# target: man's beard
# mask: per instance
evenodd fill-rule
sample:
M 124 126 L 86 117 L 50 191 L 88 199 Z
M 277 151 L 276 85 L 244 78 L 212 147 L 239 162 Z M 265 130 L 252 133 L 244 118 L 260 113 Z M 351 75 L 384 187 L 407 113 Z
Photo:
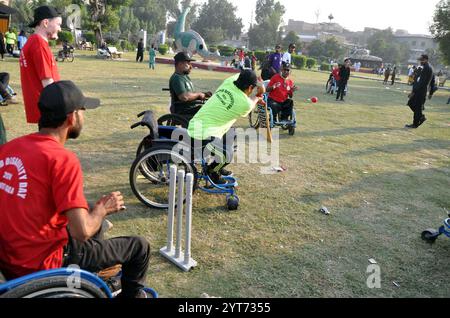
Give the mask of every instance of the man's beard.
M 189 75 L 191 71 L 191 69 L 187 70 L 186 70 L 182 73 L 185 75 Z
M 80 136 L 82 128 L 83 127 L 76 126 L 78 127 L 73 127 L 68 133 L 67 137 L 69 138 L 67 139 L 76 139 Z

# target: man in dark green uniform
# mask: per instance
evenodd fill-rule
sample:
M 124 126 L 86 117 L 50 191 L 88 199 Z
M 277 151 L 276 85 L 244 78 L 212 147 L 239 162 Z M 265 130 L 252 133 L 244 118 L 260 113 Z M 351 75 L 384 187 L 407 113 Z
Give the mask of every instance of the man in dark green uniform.
M 195 92 L 194 86 L 189 76 L 192 69 L 191 61 L 195 61 L 187 53 L 181 52 L 174 56 L 175 63 L 175 72 L 170 79 L 169 85 L 171 96 L 171 113 L 185 116 L 190 120 L 200 109 L 202 105 L 201 101 L 205 100 L 212 96 L 212 92 Z

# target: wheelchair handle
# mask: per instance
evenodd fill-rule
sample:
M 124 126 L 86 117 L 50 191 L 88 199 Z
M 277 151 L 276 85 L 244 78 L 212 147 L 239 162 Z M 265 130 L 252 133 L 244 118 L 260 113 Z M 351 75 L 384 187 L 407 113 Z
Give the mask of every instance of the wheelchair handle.
M 168 88 L 162 88 L 162 91 L 170 91 L 170 89 Z
M 131 126 L 131 128 L 132 130 L 142 125 L 142 122 L 138 122 L 140 123 L 136 123 Z
M 144 111 L 140 113 L 136 116 L 139 118 L 143 116 L 146 112 L 147 111 Z

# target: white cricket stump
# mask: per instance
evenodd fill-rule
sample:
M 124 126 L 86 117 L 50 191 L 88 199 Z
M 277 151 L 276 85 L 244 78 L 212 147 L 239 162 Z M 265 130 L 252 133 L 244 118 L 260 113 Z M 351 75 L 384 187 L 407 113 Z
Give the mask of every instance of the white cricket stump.
M 182 238 L 183 216 L 184 205 L 185 171 L 181 170 L 177 172 L 177 166 L 171 166 L 170 171 L 170 182 L 168 219 L 167 236 L 167 246 L 161 249 L 160 252 L 164 257 L 186 272 L 190 271 L 193 267 L 197 266 L 197 262 L 191 258 L 191 241 L 192 219 L 192 205 L 194 178 L 193 174 L 186 174 L 186 198 L 185 221 L 184 253 L 182 250 Z M 175 218 L 175 207 L 177 207 L 176 239 L 175 248 L 173 239 Z M 177 191 L 177 180 L 178 182 L 178 194 Z

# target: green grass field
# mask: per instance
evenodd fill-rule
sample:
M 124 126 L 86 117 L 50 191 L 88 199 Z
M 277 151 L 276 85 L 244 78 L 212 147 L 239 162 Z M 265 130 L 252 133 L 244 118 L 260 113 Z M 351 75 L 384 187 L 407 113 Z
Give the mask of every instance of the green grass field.
M 156 71 L 149 71 L 147 64 L 136 64 L 131 53 L 126 55 L 127 61 L 101 61 L 86 53 L 77 51 L 75 63 L 59 63 L 61 76 L 78 84 L 86 95 L 101 98 L 103 107 L 86 113 L 85 130 L 80 138 L 67 144 L 80 158 L 84 170 L 86 194 L 89 200 L 97 200 L 101 195 L 117 190 L 124 193 L 128 212 L 110 217 L 115 226 L 108 235 L 140 235 L 146 237 L 153 248 L 147 283 L 158 291 L 162 297 L 198 297 L 203 293 L 220 297 L 449 297 L 450 293 L 448 274 L 450 270 L 450 240 L 441 237 L 433 247 L 420 240 L 420 233 L 427 228 L 440 226 L 446 215 L 444 208 L 450 208 L 450 106 L 446 104 L 450 92 L 439 91 L 426 107 L 427 122 L 419 130 L 405 130 L 404 125 L 412 122 L 412 113 L 406 105 L 409 87 L 400 84 L 387 90 L 381 83 L 368 80 L 350 79 L 350 95 L 343 104 L 324 94 L 327 74 L 294 70 L 293 77 L 300 89 L 295 98 L 297 114 L 300 122 L 296 135 L 291 137 L 282 131 L 280 139 L 281 164 L 288 168 L 287 172 L 274 175 L 262 175 L 258 164 L 232 165 L 232 169 L 239 180 L 240 209 L 234 212 L 225 210 L 225 197 L 196 193 L 194 200 L 192 253 L 200 265 L 190 273 L 183 273 L 160 256 L 159 249 L 165 245 L 167 215 L 165 211 L 148 210 L 134 197 L 129 186 L 128 175 L 137 146 L 146 133 L 144 129 L 129 130 L 139 112 L 150 109 L 161 115 L 167 113 L 169 98 L 161 89 L 167 86 L 173 67 L 158 64 Z M 9 139 L 36 131 L 36 127 L 25 123 L 23 104 L 0 108 Z M 228 74 L 194 70 L 191 77 L 200 90 L 214 90 Z M 371 257 L 377 261 L 381 270 L 381 289 L 369 289 L 366 284 L 368 276 L 366 272 Z M 21 96 L 18 61 L 13 58 L 2 62 L 2 69 L 11 73 L 11 83 Z M 305 102 L 310 96 L 317 96 L 321 102 L 315 105 Z M 320 206 L 327 206 L 331 212 L 330 217 L 319 213 Z M 240 119 L 237 126 L 247 128 L 247 119 Z

